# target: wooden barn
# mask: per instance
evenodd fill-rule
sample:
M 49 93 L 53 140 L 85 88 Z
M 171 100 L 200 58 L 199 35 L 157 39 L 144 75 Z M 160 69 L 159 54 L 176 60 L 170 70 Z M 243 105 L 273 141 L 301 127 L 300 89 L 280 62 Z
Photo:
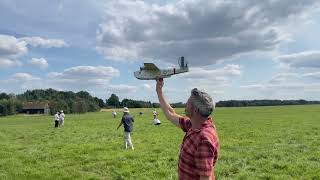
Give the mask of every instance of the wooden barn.
M 44 102 L 28 102 L 23 104 L 22 112 L 28 114 L 48 114 L 50 113 L 50 109 L 48 103 Z

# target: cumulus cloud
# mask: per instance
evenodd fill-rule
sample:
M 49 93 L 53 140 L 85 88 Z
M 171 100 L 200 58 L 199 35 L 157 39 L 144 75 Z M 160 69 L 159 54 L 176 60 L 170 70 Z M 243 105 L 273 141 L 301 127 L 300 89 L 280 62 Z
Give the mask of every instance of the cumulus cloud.
M 23 64 L 18 60 L 21 56 L 25 55 L 28 51 L 28 47 L 27 46 L 28 44 L 35 47 L 43 47 L 47 48 L 56 47 L 64 47 L 68 45 L 62 40 L 56 39 L 44 39 L 40 37 L 31 37 L 17 38 L 13 36 L 5 35 L 0 34 L 0 68 L 4 68 L 18 66 Z M 43 69 L 48 67 L 48 65 L 47 61 L 43 58 L 38 59 L 34 58 L 28 63 L 35 66 L 37 66 Z
M 320 68 L 320 51 L 307 51 L 303 52 L 290 54 L 282 55 L 276 58 L 276 61 L 280 62 L 283 65 L 287 67 L 296 68 Z
M 17 58 L 27 53 L 28 50 L 25 42 L 22 42 L 13 36 L 3 35 L 0 34 L 0 68 L 5 68 L 19 66 L 23 64 L 21 62 L 17 60 Z
M 295 73 L 280 73 L 282 74 L 278 74 L 271 78 L 268 82 L 270 84 L 277 84 L 285 82 L 292 81 L 292 80 L 294 81 L 298 79 L 299 78 L 299 74 Z
M 100 66 L 77 66 L 75 67 L 69 68 L 64 70 L 63 73 L 53 73 L 49 74 L 52 76 L 52 75 L 59 78 L 75 78 L 86 79 L 99 78 L 110 79 L 113 77 L 119 76 L 120 72 L 116 69 L 112 67 Z
M 32 58 L 29 62 L 30 65 L 38 67 L 41 69 L 45 69 L 48 68 L 49 65 L 46 59 L 42 58 Z
M 0 57 L 16 57 L 25 54 L 27 51 L 26 43 L 22 41 L 20 41 L 16 38 L 14 36 L 2 35 L 0 33 Z
M 213 64 L 220 60 L 247 53 L 259 51 L 268 51 L 273 50 L 282 42 L 288 40 L 289 36 L 283 28 L 294 19 L 304 17 L 311 12 L 311 8 L 319 4 L 319 2 L 312 0 L 301 1 L 297 0 L 288 0 L 276 1 L 272 0 L 264 1 L 254 1 L 250 0 L 233 2 L 235 1 L 180 0 L 174 3 L 169 3 L 162 5 L 150 4 L 140 0 L 133 1 L 125 0 L 111 0 L 106 3 L 106 11 L 107 19 L 105 23 L 101 23 L 97 33 L 97 51 L 105 56 L 106 59 L 116 60 L 155 59 L 172 62 L 182 55 L 187 57 L 191 65 L 196 66 Z
M 135 86 L 133 86 L 121 84 L 119 85 L 111 85 L 107 87 L 107 91 L 108 90 L 115 93 L 124 94 L 131 94 L 136 92 L 138 88 Z
M 16 82 L 23 82 L 36 80 L 40 80 L 42 78 L 36 77 L 28 73 L 17 73 L 13 75 L 12 76 L 9 80 Z
M 12 60 L 5 58 L 1 58 L 0 56 L 0 70 L 1 68 L 5 68 L 17 66 L 23 65 L 22 64 L 20 61 Z
M 107 85 L 110 81 L 112 78 L 117 77 L 121 74 L 119 70 L 112 67 L 100 66 L 75 66 L 77 67 L 73 67 L 66 69 L 62 72 L 52 72 L 47 75 L 53 82 L 55 84 L 61 87 L 75 88 L 82 89 L 87 87 L 90 88 L 90 86 L 94 87 L 98 86 Z
M 320 80 L 320 72 L 313 72 L 311 73 L 307 73 L 303 75 L 303 77 L 312 78 L 313 79 Z
M 223 78 L 223 79 L 229 77 L 237 76 L 241 75 L 241 69 L 239 65 L 231 64 L 229 64 L 224 67 L 220 69 L 208 70 L 209 69 L 199 68 L 190 68 L 190 72 L 185 74 L 182 74 L 181 77 L 191 79 L 202 79 Z
M 22 37 L 24 38 L 20 38 L 20 41 L 26 42 L 27 44 L 32 46 L 35 47 L 53 48 L 57 48 L 66 47 L 69 45 L 63 40 L 59 39 L 46 39 L 39 37 Z
M 258 84 L 241 86 L 241 88 L 257 91 L 255 90 L 258 90 L 265 93 L 278 93 L 297 92 L 313 92 L 317 91 L 320 92 L 320 83 L 310 83 L 312 84 L 304 83 L 286 83 L 282 84 Z M 287 98 L 285 95 L 284 98 Z
M 241 88 L 250 90 L 255 91 L 259 91 L 263 93 L 283 93 L 285 94 L 290 92 L 294 92 L 298 94 L 302 92 L 315 92 L 317 88 L 320 93 L 320 81 L 313 81 L 316 80 L 320 80 L 320 75 L 319 71 L 314 73 L 307 73 L 303 74 L 295 73 L 281 73 L 276 75 L 269 80 L 265 81 L 265 82 L 247 85 L 240 86 Z

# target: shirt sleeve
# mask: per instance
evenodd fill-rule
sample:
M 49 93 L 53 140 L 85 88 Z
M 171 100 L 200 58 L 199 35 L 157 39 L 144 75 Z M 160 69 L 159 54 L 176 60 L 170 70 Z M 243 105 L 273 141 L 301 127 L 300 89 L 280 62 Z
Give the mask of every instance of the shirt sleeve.
M 184 132 L 188 132 L 188 131 L 191 127 L 191 123 L 190 119 L 186 118 L 187 117 L 181 117 L 183 118 L 179 118 L 179 123 L 181 128 Z
M 198 175 L 203 176 L 212 176 L 213 167 L 214 159 L 214 153 L 215 149 L 213 145 L 207 140 L 202 140 L 199 145 L 195 154 L 195 159 L 196 169 L 195 169 Z

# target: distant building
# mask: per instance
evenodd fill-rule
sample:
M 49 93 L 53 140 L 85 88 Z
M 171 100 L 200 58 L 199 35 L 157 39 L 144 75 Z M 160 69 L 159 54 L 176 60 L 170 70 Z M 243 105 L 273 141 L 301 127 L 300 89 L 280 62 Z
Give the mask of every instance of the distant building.
M 48 103 L 44 102 L 28 102 L 23 104 L 22 112 L 28 114 L 48 114 L 50 113 L 50 109 Z

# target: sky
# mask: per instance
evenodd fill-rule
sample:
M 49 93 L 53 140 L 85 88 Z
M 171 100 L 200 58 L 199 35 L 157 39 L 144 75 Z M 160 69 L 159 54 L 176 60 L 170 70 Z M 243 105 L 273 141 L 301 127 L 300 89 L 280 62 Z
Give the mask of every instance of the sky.
M 285 100 L 292 99 L 320 100 L 320 0 L 266 0 L 262 1 L 248 0 L 237 1 L 233 0 L 90 0 L 30 0 L 26 1 L 10 0 L 0 0 L 0 92 L 19 94 L 32 89 L 44 89 L 51 88 L 59 90 L 77 92 L 83 90 L 87 91 L 92 95 L 106 100 L 113 93 L 119 96 L 120 100 L 124 98 L 135 99 L 157 102 L 155 87 L 155 81 L 137 80 L 133 75 L 145 61 L 154 63 L 161 69 L 177 67 L 179 57 L 183 55 L 189 64 L 190 71 L 165 79 L 164 92 L 169 102 L 186 102 L 192 89 L 196 87 L 209 93 L 215 101 L 228 100 L 277 99 Z

